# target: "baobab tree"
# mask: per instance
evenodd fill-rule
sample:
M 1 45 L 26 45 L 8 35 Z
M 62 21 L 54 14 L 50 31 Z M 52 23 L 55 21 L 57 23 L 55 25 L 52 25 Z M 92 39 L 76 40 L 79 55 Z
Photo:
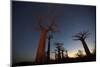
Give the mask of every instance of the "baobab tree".
M 48 26 L 43 25 L 42 22 L 47 18 L 49 17 L 39 16 L 38 19 L 38 29 L 40 32 L 39 44 L 38 45 L 36 55 L 36 60 L 35 58 L 36 64 L 41 64 L 45 62 L 45 45 L 47 36 L 50 31 L 55 31 L 55 26 L 56 26 L 55 22 L 55 18 L 53 16 L 52 19 L 50 18 Z
M 47 63 L 50 63 L 50 44 L 51 40 L 53 37 L 52 32 L 51 32 L 48 37 L 48 44 L 47 55 Z
M 66 53 L 65 58 L 69 59 L 68 58 L 68 50 L 65 50 Z
M 64 47 L 61 47 L 61 51 L 62 59 L 64 59 Z
M 61 62 L 61 48 L 63 44 L 64 43 L 55 43 L 58 53 L 58 62 Z
M 81 32 L 79 33 L 75 34 L 77 35 L 72 36 L 76 38 L 72 40 L 80 40 L 82 43 L 87 56 L 90 56 L 91 54 L 88 47 L 86 42 L 85 39 L 88 38 L 89 32 Z
M 62 57 L 61 62 L 64 62 L 65 61 L 64 52 L 65 50 L 63 46 L 61 48 L 61 55 Z

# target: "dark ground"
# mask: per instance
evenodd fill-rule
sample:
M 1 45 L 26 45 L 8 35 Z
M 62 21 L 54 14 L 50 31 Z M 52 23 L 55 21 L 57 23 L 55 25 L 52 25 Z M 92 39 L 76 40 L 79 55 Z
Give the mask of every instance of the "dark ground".
M 12 64 L 12 67 L 19 66 L 25 66 L 38 65 L 42 65 L 55 64 L 67 63 L 71 63 L 84 62 L 89 62 L 96 61 L 96 56 L 95 55 L 91 55 L 90 57 L 85 56 L 83 57 L 71 58 L 67 58 L 63 60 L 60 62 L 58 62 L 54 60 L 50 60 L 50 63 L 46 63 L 46 62 L 43 64 L 39 64 L 38 62 L 38 64 L 34 62 L 23 62 Z

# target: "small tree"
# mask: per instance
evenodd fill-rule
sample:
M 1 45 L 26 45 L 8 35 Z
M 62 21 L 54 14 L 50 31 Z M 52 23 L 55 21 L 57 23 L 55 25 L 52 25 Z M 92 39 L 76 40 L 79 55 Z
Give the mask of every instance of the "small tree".
M 64 59 L 64 47 L 61 47 L 61 51 L 62 59 Z
M 68 58 L 68 50 L 65 51 L 66 53 L 65 57 Z
M 61 48 L 63 44 L 64 43 L 55 43 L 58 53 L 58 62 L 61 62 Z
M 76 56 L 80 57 L 80 58 L 84 56 L 83 51 L 79 50 L 78 51 L 76 55 Z

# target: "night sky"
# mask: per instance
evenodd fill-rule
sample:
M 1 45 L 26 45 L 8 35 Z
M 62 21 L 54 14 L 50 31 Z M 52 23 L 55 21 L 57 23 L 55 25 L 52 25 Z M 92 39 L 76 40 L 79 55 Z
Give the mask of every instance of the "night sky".
M 55 16 L 56 18 L 57 29 L 58 31 L 53 34 L 53 38 L 51 42 L 51 52 L 54 52 L 55 47 L 54 43 L 57 42 L 63 43 L 66 50 L 68 50 L 68 54 L 70 57 L 74 57 L 78 50 L 82 50 L 84 52 L 83 46 L 82 45 L 80 41 L 74 41 L 72 36 L 79 32 L 84 31 L 89 31 L 90 35 L 89 38 L 86 39 L 86 41 L 91 52 L 93 51 L 95 44 L 95 32 L 96 14 L 96 7 L 94 6 L 87 6 L 75 5 L 57 4 L 40 3 L 32 2 L 23 2 L 13 1 L 12 4 L 12 57 L 14 63 L 18 62 L 29 61 L 34 61 L 35 57 L 36 49 L 38 45 L 39 38 L 40 32 L 36 29 L 38 20 L 37 17 L 40 16 Z M 51 58 L 54 58 L 53 54 L 50 55 L 52 55 Z

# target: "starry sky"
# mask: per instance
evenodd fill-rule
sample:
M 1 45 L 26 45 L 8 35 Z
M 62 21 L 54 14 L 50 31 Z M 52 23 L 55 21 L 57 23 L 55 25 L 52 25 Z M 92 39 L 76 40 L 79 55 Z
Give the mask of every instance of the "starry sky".
M 57 26 L 56 28 L 58 31 L 54 33 L 53 34 L 53 39 L 51 41 L 51 53 L 54 52 L 55 47 L 54 43 L 57 42 L 63 43 L 65 45 L 63 45 L 66 50 L 68 50 L 68 54 L 70 57 L 74 57 L 78 50 L 82 50 L 85 53 L 82 45 L 80 41 L 74 41 L 72 36 L 79 32 L 84 31 L 89 31 L 90 35 L 89 36 L 86 40 L 86 41 L 91 52 L 93 51 L 95 44 L 96 26 L 96 6 L 77 5 L 67 4 L 52 4 L 48 3 L 32 2 L 26 2 L 12 1 L 12 59 L 14 63 L 26 61 L 34 61 L 36 53 L 36 49 L 38 45 L 39 39 L 40 31 L 36 29 L 38 21 L 38 16 L 52 16 L 56 17 L 56 22 Z M 53 54 L 51 54 L 52 56 L 50 57 L 54 58 Z M 48 24 L 48 22 L 45 22 L 45 24 Z M 46 48 L 47 46 L 47 40 L 46 42 Z

